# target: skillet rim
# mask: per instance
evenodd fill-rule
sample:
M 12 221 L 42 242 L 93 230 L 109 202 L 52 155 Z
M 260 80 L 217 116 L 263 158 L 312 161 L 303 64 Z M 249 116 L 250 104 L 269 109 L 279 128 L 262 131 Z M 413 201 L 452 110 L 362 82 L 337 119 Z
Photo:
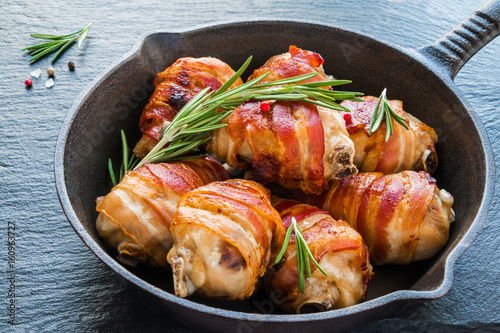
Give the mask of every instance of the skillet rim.
M 127 53 L 113 63 L 93 80 L 79 95 L 73 103 L 64 119 L 57 139 L 55 151 L 54 171 L 56 187 L 59 199 L 64 212 L 73 228 L 82 240 L 97 257 L 117 274 L 141 289 L 165 301 L 214 316 L 239 320 L 245 320 L 276 323 L 283 322 L 298 322 L 333 319 L 364 312 L 376 308 L 387 306 L 394 302 L 401 301 L 424 300 L 436 299 L 446 294 L 452 285 L 454 264 L 458 258 L 472 242 L 485 222 L 494 193 L 495 165 L 491 144 L 483 124 L 476 112 L 441 64 L 427 57 L 417 50 L 403 48 L 369 35 L 356 32 L 351 30 L 304 20 L 249 20 L 247 21 L 229 21 L 198 25 L 187 30 L 173 29 L 169 32 L 158 30 L 142 34 Z M 231 26 L 254 25 L 262 24 L 273 25 L 300 25 L 347 32 L 383 45 L 388 47 L 394 51 L 401 53 L 424 66 L 450 89 L 464 105 L 473 122 L 480 137 L 486 164 L 484 167 L 486 180 L 482 200 L 475 217 L 468 230 L 445 258 L 443 279 L 441 283 L 436 289 L 420 291 L 412 290 L 398 290 L 382 296 L 346 308 L 310 314 L 259 314 L 223 309 L 214 307 L 178 297 L 154 286 L 130 272 L 107 253 L 89 234 L 75 213 L 66 188 L 64 167 L 65 149 L 68 136 L 74 120 L 80 108 L 101 82 L 105 81 L 108 76 L 127 62 L 139 56 L 142 47 L 146 39 L 156 34 L 180 35 L 200 32 L 211 29 L 217 30 L 230 28 Z M 443 263 L 435 263 L 433 267 L 440 267 Z

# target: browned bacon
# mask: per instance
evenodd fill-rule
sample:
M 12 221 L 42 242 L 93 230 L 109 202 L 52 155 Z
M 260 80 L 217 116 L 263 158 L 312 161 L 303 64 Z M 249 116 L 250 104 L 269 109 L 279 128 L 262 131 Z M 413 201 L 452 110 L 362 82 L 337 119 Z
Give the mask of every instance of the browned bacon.
M 450 222 L 454 221 L 454 213 L 451 207 L 453 203 L 453 198 L 446 190 L 439 190 L 434 179 L 426 172 L 405 171 L 397 174 L 385 175 L 381 173 L 361 173 L 332 182 L 329 190 L 318 196 L 306 196 L 296 193 L 296 198 L 318 207 L 327 211 L 335 218 L 345 220 L 361 234 L 369 249 L 372 263 L 378 265 L 390 263 L 401 264 L 408 264 L 414 261 L 426 259 L 436 254 L 446 243 L 448 239 Z
M 153 82 L 156 87 L 154 92 L 150 98 L 142 113 L 139 124 L 143 136 L 134 149 L 134 152 L 138 158 L 142 158 L 157 144 L 159 135 L 163 125 L 168 121 L 171 121 L 180 109 L 199 92 L 205 88 L 209 87 L 214 91 L 220 88 L 235 72 L 225 63 L 218 59 L 209 57 L 199 58 L 192 58 L 188 57 L 178 59 L 175 63 L 162 72 L 157 74 Z M 230 87 L 234 87 L 243 83 L 240 78 Z
M 300 313 L 314 312 L 342 308 L 356 304 L 365 295 L 368 283 L 372 276 L 372 268 L 369 261 L 367 248 L 360 234 L 344 221 L 334 219 L 327 213 L 316 207 L 300 203 L 294 200 L 287 200 L 273 197 L 272 202 L 274 207 L 280 213 L 285 229 L 289 228 L 294 217 L 314 258 L 326 272 L 327 276 L 323 275 L 315 266 L 311 265 L 312 272 L 311 277 L 306 277 L 304 293 L 300 291 L 296 254 L 295 234 L 293 233 L 283 258 L 275 270 L 271 272 L 269 280 L 269 295 L 272 300 L 286 311 Z
M 408 120 L 409 131 L 392 119 L 394 132 L 386 143 L 385 139 L 386 120 L 383 120 L 378 130 L 368 136 L 371 119 L 379 98 L 371 96 L 366 96 L 363 102 L 345 101 L 340 104 L 351 110 L 349 121 L 346 121 L 346 127 L 355 146 L 355 152 L 354 161 L 360 172 L 381 172 L 385 174 L 396 173 L 405 170 L 426 171 L 430 173 L 434 172 L 437 166 L 437 154 L 434 146 L 438 140 L 436 132 L 431 128 L 403 110 L 403 102 L 396 100 L 390 100 L 389 103 L 394 111 L 399 115 Z
M 270 192 L 260 184 L 246 180 L 230 180 L 223 182 L 215 182 L 186 193 L 179 202 L 178 209 L 172 222 L 171 228 L 174 244 L 167 256 L 173 270 L 175 292 L 177 296 L 185 297 L 195 292 L 206 296 L 227 299 L 243 299 L 249 297 L 253 292 L 258 279 L 273 261 L 283 243 L 284 231 L 279 215 L 270 204 Z
M 178 201 L 183 194 L 213 181 L 224 180 L 229 177 L 223 167 L 211 157 L 206 157 L 180 162 L 153 164 L 147 164 L 136 170 L 127 172 L 119 184 L 106 196 L 98 198 L 96 208 L 99 213 L 96 226 L 99 235 L 109 247 L 118 251 L 118 259 L 126 264 L 135 265 L 139 262 L 143 262 L 155 268 L 166 269 L 168 265 L 166 256 L 172 244 L 172 239 L 169 229 Z

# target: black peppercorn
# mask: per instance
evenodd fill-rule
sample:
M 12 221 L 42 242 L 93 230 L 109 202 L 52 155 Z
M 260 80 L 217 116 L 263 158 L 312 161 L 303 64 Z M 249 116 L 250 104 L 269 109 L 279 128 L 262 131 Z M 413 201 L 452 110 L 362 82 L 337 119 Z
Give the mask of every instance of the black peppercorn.
M 69 69 L 70 71 L 74 71 L 75 70 L 75 66 L 74 62 L 70 61 L 68 64 Z

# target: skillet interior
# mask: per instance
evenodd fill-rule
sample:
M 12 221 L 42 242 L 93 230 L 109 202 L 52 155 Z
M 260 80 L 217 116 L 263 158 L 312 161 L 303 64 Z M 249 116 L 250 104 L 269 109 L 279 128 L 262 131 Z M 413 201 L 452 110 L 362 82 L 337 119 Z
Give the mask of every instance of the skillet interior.
M 486 159 L 481 136 L 459 92 L 419 61 L 409 52 L 403 52 L 375 40 L 344 30 L 304 23 L 282 22 L 251 22 L 212 27 L 179 34 L 156 33 L 145 37 L 137 52 L 110 70 L 74 105 L 63 126 L 59 144 L 60 154 L 63 170 L 56 165 L 56 178 L 63 176 L 69 201 L 61 197 L 64 208 L 77 232 L 95 253 L 116 271 L 112 253 L 104 254 L 104 247 L 95 230 L 95 198 L 108 192 L 111 184 L 107 176 L 107 160 L 109 156 L 119 164 L 120 153 L 119 130 L 124 128 L 131 142 L 140 136 L 137 126 L 140 114 L 154 88 L 151 84 L 152 77 L 183 56 L 215 56 L 237 69 L 250 54 L 254 56 L 252 63 L 244 78 L 273 55 L 287 51 L 290 44 L 320 53 L 325 60 L 325 72 L 339 78 L 354 81 L 346 89 L 363 92 L 368 95 L 378 95 L 387 86 L 389 99 L 403 99 L 404 109 L 435 128 L 439 136 L 438 150 L 439 166 L 435 176 L 440 187 L 448 190 L 455 197 L 456 222 L 451 226 L 449 244 L 433 259 L 406 266 L 385 266 L 376 268 L 376 279 L 370 284 L 365 302 L 369 303 L 374 317 L 389 313 L 376 306 L 387 304 L 387 300 L 379 304 L 380 297 L 399 290 L 438 291 L 437 293 L 410 293 L 403 298 L 431 298 L 443 295 L 451 284 L 451 274 L 445 274 L 444 265 L 449 256 L 472 226 L 483 200 L 487 175 Z M 244 302 L 216 302 L 195 298 L 194 301 L 219 308 L 250 313 L 259 312 L 252 303 L 265 300 L 262 294 Z M 172 292 L 171 279 L 166 273 L 152 273 L 139 269 L 130 271 L 150 284 Z M 337 315 L 325 314 L 302 316 L 300 320 L 329 319 Z M 151 287 L 150 292 L 165 298 L 157 289 Z M 344 312 L 350 316 L 356 311 L 356 306 Z M 58 190 L 61 195 L 62 180 L 58 179 Z M 72 208 L 77 219 L 68 213 Z M 265 321 L 275 320 L 268 316 Z

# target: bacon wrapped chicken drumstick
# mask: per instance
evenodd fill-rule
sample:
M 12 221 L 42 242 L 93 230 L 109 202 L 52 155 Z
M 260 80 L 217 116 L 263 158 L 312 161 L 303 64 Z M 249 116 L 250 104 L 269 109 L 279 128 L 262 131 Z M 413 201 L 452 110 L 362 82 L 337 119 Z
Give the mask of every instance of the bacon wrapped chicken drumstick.
M 209 87 L 214 91 L 218 89 L 235 73 L 230 66 L 218 59 L 210 57 L 198 58 L 193 58 L 188 57 L 178 59 L 175 63 L 162 72 L 157 74 L 153 82 L 156 87 L 154 92 L 144 109 L 141 116 L 139 126 L 144 135 L 134 149 L 135 155 L 141 159 L 157 144 L 161 130 L 166 123 L 171 121 L 180 109 L 199 92 L 205 88 Z M 239 78 L 231 87 L 237 86 L 243 83 Z
M 298 313 L 307 313 L 337 309 L 357 304 L 365 295 L 368 283 L 372 276 L 372 267 L 369 262 L 368 251 L 360 234 L 344 221 L 340 220 L 335 220 L 327 213 L 315 207 L 295 201 L 272 197 L 272 204 L 280 214 L 285 228 L 289 228 L 294 217 L 313 256 L 325 272 L 327 276 L 311 265 L 311 277 L 305 278 L 304 292 L 300 292 L 297 259 L 296 243 L 295 235 L 292 236 L 283 258 L 277 266 L 270 271 L 268 282 L 268 294 L 273 301 L 287 312 Z
M 174 244 L 168 255 L 168 262 L 172 265 L 175 295 L 185 297 L 195 292 L 208 297 L 215 297 L 223 299 L 244 299 L 251 295 L 259 278 L 263 275 L 282 245 L 284 235 L 284 231 L 279 214 L 275 211 L 270 202 L 270 192 L 260 184 L 246 180 L 231 180 L 224 182 L 215 182 L 186 193 L 179 202 L 171 227 Z
M 165 269 L 169 266 L 166 257 L 172 245 L 172 238 L 169 229 L 178 202 L 182 195 L 196 188 L 214 181 L 226 180 L 228 176 L 223 167 L 211 157 L 205 157 L 178 162 L 154 164 L 147 164 L 136 170 L 127 172 L 120 183 L 107 195 L 96 200 L 97 204 L 96 208 L 99 213 L 96 224 L 98 234 L 109 247 L 118 251 L 118 258 L 122 263 L 134 266 L 139 262 L 143 262 L 156 269 Z
M 427 259 L 436 254 L 448 241 L 450 223 L 454 221 L 454 213 L 452 208 L 453 198 L 446 190 L 438 188 L 434 179 L 426 172 L 405 171 L 397 174 L 385 175 L 381 173 L 362 173 L 334 181 L 326 192 L 318 196 L 303 196 L 299 193 L 296 198 L 318 207 L 328 212 L 335 218 L 345 220 L 361 234 L 369 249 L 371 262 L 375 265 L 388 264 L 408 264 L 412 262 Z
M 437 156 L 435 148 L 438 139 L 435 130 L 413 116 L 405 112 L 402 107 L 403 103 L 398 100 L 389 100 L 389 104 L 398 115 L 408 120 L 409 131 L 391 118 L 394 132 L 386 142 L 385 137 L 385 130 L 380 130 L 386 128 L 386 120 L 382 121 L 381 128 L 370 135 L 368 134 L 373 113 L 379 99 L 372 96 L 365 96 L 364 102 L 344 101 L 340 104 L 352 111 L 344 117 L 348 132 L 355 146 L 354 162 L 360 172 L 381 172 L 385 174 L 395 173 L 405 170 L 425 171 L 430 173 L 434 172 L 437 166 Z
M 276 182 L 288 189 L 301 188 L 304 192 L 320 194 L 325 188 L 328 180 L 346 176 L 358 172 L 353 164 L 354 146 L 349 137 L 340 114 L 336 111 L 299 101 L 248 101 L 237 108 L 227 120 L 228 126 L 214 131 L 208 149 L 227 162 L 229 166 L 245 169 L 251 165 L 253 169 L 247 174 L 248 178 L 263 183 Z M 318 73 L 318 75 L 304 82 L 324 81 L 327 79 L 322 68 L 323 60 L 319 54 L 291 46 L 289 53 L 275 56 L 268 60 L 265 65 L 254 72 L 249 80 L 267 72 L 271 73 L 260 82 L 269 82 L 308 73 Z

